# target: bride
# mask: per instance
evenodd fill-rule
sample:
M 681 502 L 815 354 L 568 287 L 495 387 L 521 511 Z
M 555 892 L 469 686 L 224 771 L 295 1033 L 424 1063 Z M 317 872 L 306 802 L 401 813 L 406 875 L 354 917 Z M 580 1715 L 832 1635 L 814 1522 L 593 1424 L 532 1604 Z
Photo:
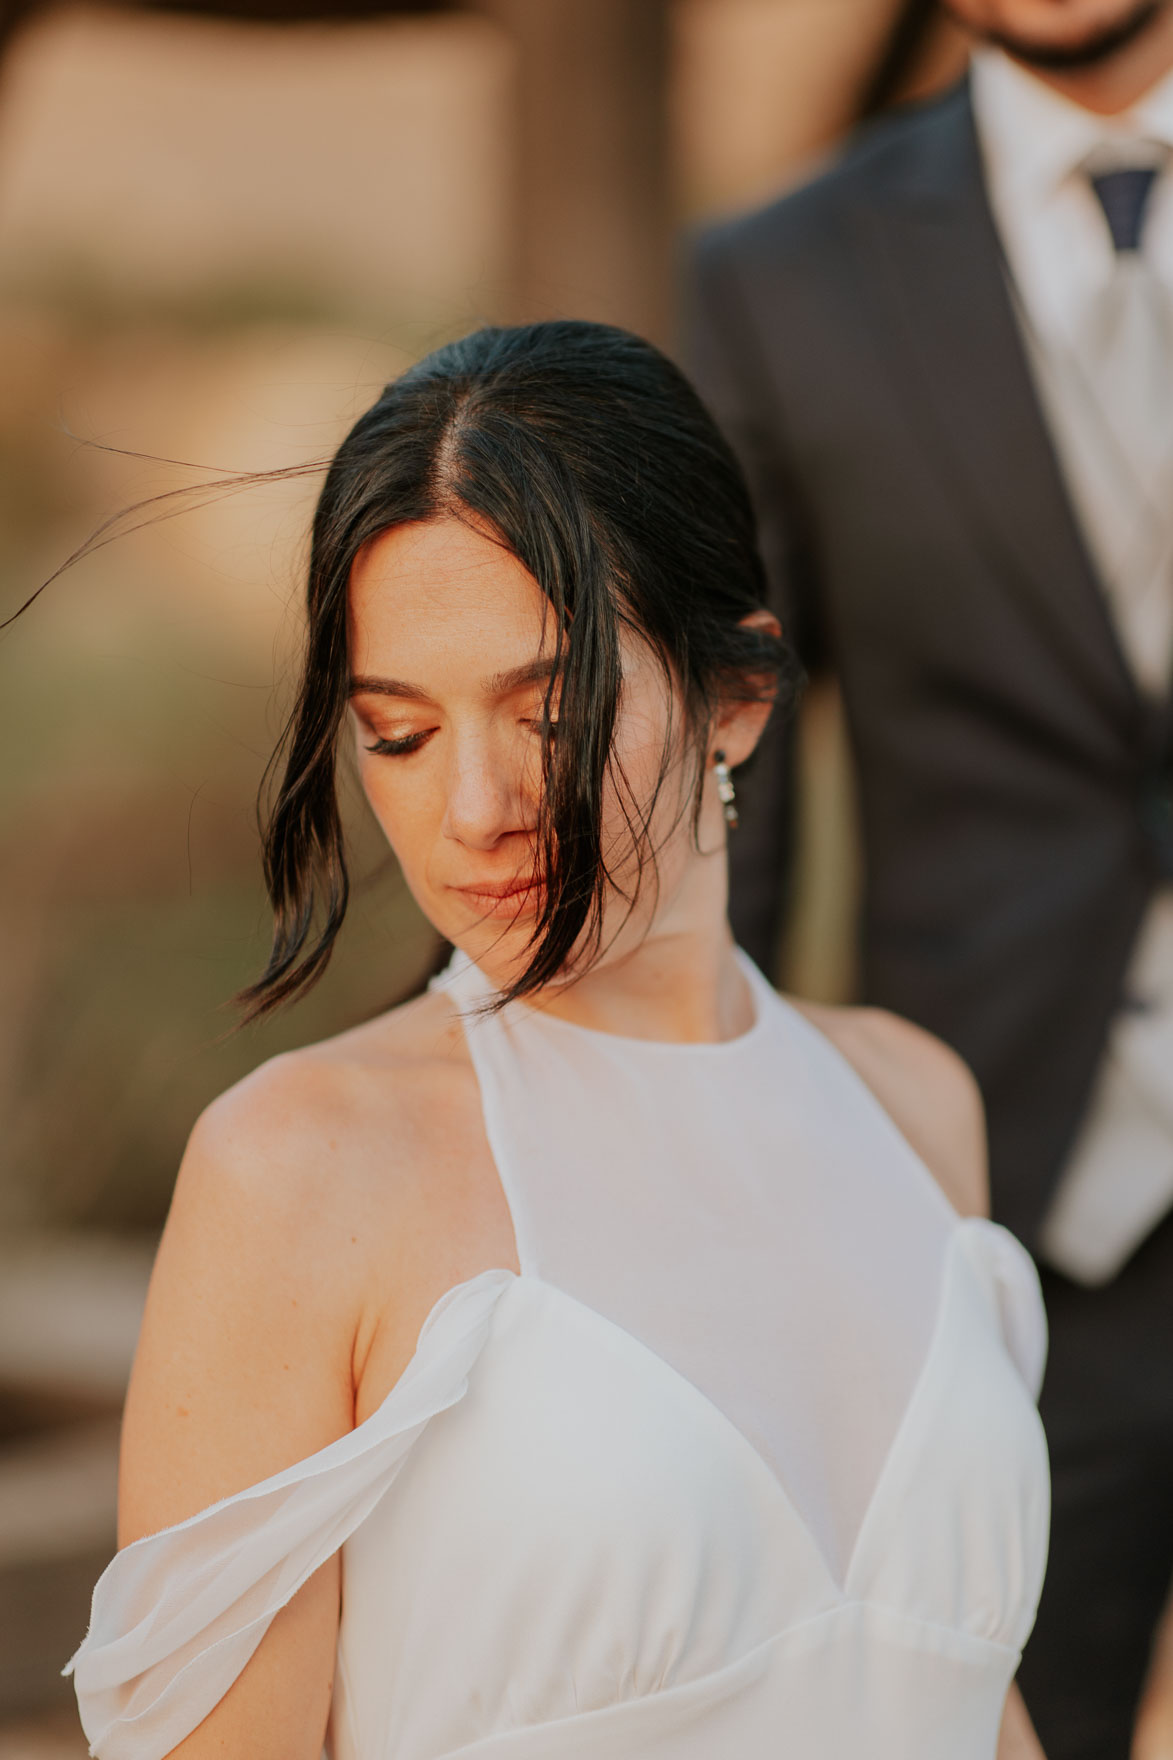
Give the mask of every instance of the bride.
M 1012 1680 L 1033 1616 L 1047 1551 L 1047 1469 L 1034 1401 L 1045 1342 L 1031 1262 L 984 1210 L 983 1122 L 972 1079 L 950 1051 L 899 1019 L 783 1001 L 732 943 L 726 916 L 725 838 L 736 831 L 735 781 L 789 675 L 737 466 L 685 380 L 648 344 L 602 325 L 559 323 L 478 333 L 437 352 L 386 390 L 334 458 L 314 520 L 306 661 L 265 848 L 276 926 L 271 961 L 245 1001 L 255 1014 L 295 996 L 322 971 L 345 910 L 346 878 L 334 785 L 339 746 L 349 739 L 366 796 L 423 911 L 458 951 L 429 994 L 346 1034 L 268 1063 L 210 1107 L 193 1132 L 155 1269 L 124 1425 L 119 1553 L 97 1586 L 89 1635 L 71 1663 L 86 1731 L 100 1760 L 234 1757 L 354 1760 L 1003 1760 L 1040 1754 Z

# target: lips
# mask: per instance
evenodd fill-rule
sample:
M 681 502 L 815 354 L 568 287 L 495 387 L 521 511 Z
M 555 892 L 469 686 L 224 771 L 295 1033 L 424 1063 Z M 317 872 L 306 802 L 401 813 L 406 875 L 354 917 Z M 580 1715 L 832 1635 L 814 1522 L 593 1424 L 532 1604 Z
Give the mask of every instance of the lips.
M 512 919 L 536 914 L 542 902 L 542 888 L 540 880 L 514 880 L 504 882 L 478 882 L 449 887 L 479 918 L 490 917 Z

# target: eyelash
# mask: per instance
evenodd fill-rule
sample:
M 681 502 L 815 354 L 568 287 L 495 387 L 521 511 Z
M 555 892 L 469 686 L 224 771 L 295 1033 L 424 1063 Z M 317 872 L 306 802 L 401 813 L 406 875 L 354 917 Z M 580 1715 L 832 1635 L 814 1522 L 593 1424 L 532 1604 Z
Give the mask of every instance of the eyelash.
M 397 739 L 375 738 L 365 749 L 371 754 L 381 756 L 406 756 L 418 750 L 431 736 L 431 729 Z M 542 733 L 543 723 L 536 721 L 529 721 L 524 724 L 536 733 Z M 552 739 L 556 734 L 558 722 L 550 722 L 546 730 Z
M 377 738 L 365 748 L 374 755 L 399 756 L 408 755 L 420 748 L 430 736 L 430 730 L 396 739 L 387 739 Z

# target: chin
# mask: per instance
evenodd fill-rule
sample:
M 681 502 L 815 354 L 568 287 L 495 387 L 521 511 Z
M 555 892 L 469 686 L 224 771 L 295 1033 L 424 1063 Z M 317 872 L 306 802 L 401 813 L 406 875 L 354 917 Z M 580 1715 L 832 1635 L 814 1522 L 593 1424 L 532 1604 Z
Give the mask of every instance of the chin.
M 1073 23 L 1066 34 L 1044 41 L 1020 35 L 1012 29 L 992 29 L 988 39 L 1021 62 L 1043 71 L 1072 72 L 1103 66 L 1141 37 L 1167 10 L 1169 0 L 1134 0 L 1109 18 L 1101 17 Z
M 447 928 L 439 924 L 440 932 L 472 960 L 498 988 L 504 987 L 524 971 L 534 952 L 532 940 L 536 917 L 532 913 L 513 921 L 487 920 L 471 925 L 450 923 Z

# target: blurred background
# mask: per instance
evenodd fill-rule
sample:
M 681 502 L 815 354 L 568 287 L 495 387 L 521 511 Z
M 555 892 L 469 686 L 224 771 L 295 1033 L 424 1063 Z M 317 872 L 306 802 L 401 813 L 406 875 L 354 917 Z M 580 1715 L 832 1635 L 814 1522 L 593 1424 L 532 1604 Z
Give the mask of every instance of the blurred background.
M 126 504 L 191 488 L 180 515 L 122 536 L 57 581 L 0 642 L 0 1760 L 72 1760 L 85 1752 L 59 1669 L 85 1631 L 89 1588 L 112 1549 L 117 1419 L 151 1256 L 187 1131 L 206 1100 L 266 1056 L 387 1006 L 428 966 L 432 943 L 356 802 L 350 804 L 358 894 L 333 968 L 309 1001 L 265 1029 L 234 1035 L 228 998 L 259 969 L 267 944 L 253 799 L 276 732 L 300 629 L 299 588 L 314 475 L 227 495 L 199 491 L 220 474 L 302 465 L 325 457 L 386 380 L 436 344 L 482 321 L 571 314 L 619 321 L 672 344 L 674 247 L 684 226 L 762 199 L 803 177 L 868 113 L 956 78 L 966 47 L 923 0 L 492 0 L 474 7 L 272 0 L 183 4 L 0 7 L 0 618 L 9 614 L 96 527 Z M 781 975 L 798 991 L 834 999 L 851 993 L 852 804 L 835 699 L 824 692 L 807 699 L 802 740 L 806 858 Z

